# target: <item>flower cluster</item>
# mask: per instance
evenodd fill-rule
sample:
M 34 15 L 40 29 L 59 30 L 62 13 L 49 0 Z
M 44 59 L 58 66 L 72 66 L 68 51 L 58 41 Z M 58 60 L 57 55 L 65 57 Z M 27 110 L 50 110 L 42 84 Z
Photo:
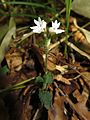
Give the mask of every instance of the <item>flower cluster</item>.
M 38 33 L 45 32 L 46 31 L 46 27 L 47 23 L 43 20 L 42 21 L 40 17 L 38 17 L 38 21 L 34 19 L 34 24 L 35 22 L 36 26 L 30 27 L 33 31 L 33 33 Z M 49 28 L 49 32 L 58 34 L 64 32 L 64 30 L 60 29 L 59 30 L 60 23 L 60 21 L 59 23 L 56 19 L 54 23 L 52 20 L 52 27 Z

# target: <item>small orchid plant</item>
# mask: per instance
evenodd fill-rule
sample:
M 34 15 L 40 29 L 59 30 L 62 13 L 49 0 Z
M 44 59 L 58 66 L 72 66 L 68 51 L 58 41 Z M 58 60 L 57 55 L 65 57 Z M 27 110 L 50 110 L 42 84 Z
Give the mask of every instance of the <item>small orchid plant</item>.
M 48 38 L 48 33 L 53 34 L 59 34 L 65 31 L 61 29 L 59 29 L 60 25 L 60 21 L 59 23 L 56 19 L 54 23 L 52 20 L 52 26 L 48 28 L 47 25 L 47 21 L 46 23 L 43 19 L 42 21 L 40 17 L 38 17 L 38 20 L 35 20 L 34 18 L 34 23 L 37 25 L 29 28 L 31 28 L 33 33 L 36 33 L 41 34 L 39 33 L 44 33 L 45 41 L 45 51 L 46 57 L 45 58 L 46 62 L 45 67 L 46 65 L 46 72 L 47 70 L 47 57 L 49 50 L 48 52 L 49 48 L 48 50 L 51 40 L 51 38 Z
M 47 29 L 46 28 L 47 23 L 43 20 L 42 21 L 40 17 L 38 17 L 38 21 L 34 19 L 34 23 L 37 25 L 29 28 L 33 29 L 33 33 L 39 33 L 46 32 Z M 59 21 L 59 24 L 57 20 L 56 19 L 54 23 L 52 20 L 52 27 L 49 28 L 49 32 L 52 33 L 60 34 L 61 33 L 65 31 L 61 29 L 59 29 L 60 23 Z

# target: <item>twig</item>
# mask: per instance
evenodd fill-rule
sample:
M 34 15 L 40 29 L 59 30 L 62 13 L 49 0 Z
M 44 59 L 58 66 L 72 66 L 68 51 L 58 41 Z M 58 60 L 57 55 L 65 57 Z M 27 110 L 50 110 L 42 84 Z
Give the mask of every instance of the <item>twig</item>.
M 51 45 L 50 44 L 49 51 L 50 51 L 54 48 L 58 46 L 58 45 L 66 40 L 66 37 L 63 38 L 59 41 L 58 41 L 55 43 Z M 67 37 L 69 38 L 69 34 Z
M 39 109 L 37 109 L 35 114 L 32 120 L 36 120 L 37 116 L 39 112 Z
M 70 47 L 76 51 L 81 54 L 81 55 L 87 57 L 90 61 L 90 55 L 85 52 L 81 50 L 72 43 L 67 41 L 65 43 Z M 63 38 L 59 41 L 58 41 L 49 47 L 49 51 L 58 46 L 58 45 L 66 40 L 66 37 Z M 69 35 L 68 38 L 70 37 Z
M 90 61 L 90 55 L 89 55 L 85 52 L 81 50 L 72 43 L 67 41 L 66 44 L 70 47 L 76 51 L 81 54 L 81 55 L 87 57 Z

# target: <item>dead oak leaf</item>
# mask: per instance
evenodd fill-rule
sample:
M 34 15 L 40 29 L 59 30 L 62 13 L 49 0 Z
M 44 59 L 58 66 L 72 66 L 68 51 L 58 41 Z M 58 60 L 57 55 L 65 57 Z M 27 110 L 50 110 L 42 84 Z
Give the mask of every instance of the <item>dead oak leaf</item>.
M 87 108 L 86 105 L 86 104 L 88 97 L 87 93 L 84 91 L 83 92 L 80 96 L 78 92 L 74 94 L 78 99 L 78 103 L 76 104 L 75 105 L 76 111 L 77 109 L 77 113 L 79 113 L 83 119 L 84 117 L 85 120 L 89 120 L 90 118 L 90 113 Z
M 48 114 L 48 120 L 66 120 L 64 114 L 64 97 L 63 96 L 61 97 L 58 92 L 58 91 L 57 89 L 56 94 L 54 100 L 54 102 L 51 108 L 49 109 Z
M 83 28 L 78 26 L 76 18 L 72 18 L 72 23 L 74 24 L 70 26 L 71 31 L 74 32 L 75 32 L 74 35 L 74 40 L 77 41 L 76 44 L 78 42 L 77 46 L 82 50 L 89 54 L 90 54 L 90 31 L 87 30 Z
M 75 114 L 74 113 L 71 120 L 79 120 Z
M 13 53 L 9 54 L 11 53 L 7 53 L 5 57 L 9 68 L 10 69 L 12 70 L 13 69 L 17 71 L 19 71 L 22 67 L 22 58 L 19 52 L 15 52 Z

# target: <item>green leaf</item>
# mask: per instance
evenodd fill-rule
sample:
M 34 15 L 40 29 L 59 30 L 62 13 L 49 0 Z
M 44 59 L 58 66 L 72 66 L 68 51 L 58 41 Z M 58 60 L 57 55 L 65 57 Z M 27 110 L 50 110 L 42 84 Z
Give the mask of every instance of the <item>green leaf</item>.
M 0 44 L 2 40 L 6 33 L 7 33 L 8 29 L 8 25 L 6 24 L 4 25 L 0 25 Z
M 44 81 L 44 83 L 49 84 L 51 84 L 53 81 L 53 74 L 50 72 L 46 72 L 48 73 L 45 73 L 43 77 Z
M 4 89 L 1 89 L 0 92 L 1 93 L 14 90 L 22 88 L 24 88 L 26 83 L 31 82 L 29 81 L 36 79 L 34 77 L 32 78 L 30 78 L 21 82 L 14 85 L 10 85 Z
M 0 46 L 0 63 L 1 63 L 7 50 L 8 50 L 8 48 L 12 39 L 12 36 L 15 37 L 16 29 L 16 25 L 13 17 L 11 17 L 10 20 L 9 26 L 9 30 L 5 36 Z
M 7 66 L 5 65 L 4 67 L 0 68 L 0 75 L 3 74 L 7 74 L 5 73 L 9 72 L 9 70 Z
M 44 81 L 44 79 L 40 76 L 36 77 L 36 78 L 35 82 L 38 83 L 43 83 Z
M 71 8 L 72 0 L 65 0 L 66 8 L 66 32 L 68 35 L 69 23 L 70 16 Z
M 14 18 L 15 17 L 11 17 L 9 23 L 9 29 L 10 31 L 13 27 L 13 32 L 12 30 L 13 33 L 12 35 L 14 39 L 16 35 L 16 24 Z
M 51 107 L 52 101 L 52 97 L 49 92 L 50 91 L 46 91 L 40 90 L 39 93 L 39 98 L 41 102 L 42 106 L 43 104 L 45 108 L 48 109 Z
M 2 4 L 15 5 L 22 5 L 31 6 L 37 8 L 37 7 L 46 9 L 47 10 L 50 12 L 56 13 L 56 10 L 54 8 L 47 6 L 46 5 L 33 2 L 25 2 L 21 1 L 23 2 L 19 1 L 12 1 L 8 2 L 2 2 L 4 3 L 0 2 L 0 6 Z

